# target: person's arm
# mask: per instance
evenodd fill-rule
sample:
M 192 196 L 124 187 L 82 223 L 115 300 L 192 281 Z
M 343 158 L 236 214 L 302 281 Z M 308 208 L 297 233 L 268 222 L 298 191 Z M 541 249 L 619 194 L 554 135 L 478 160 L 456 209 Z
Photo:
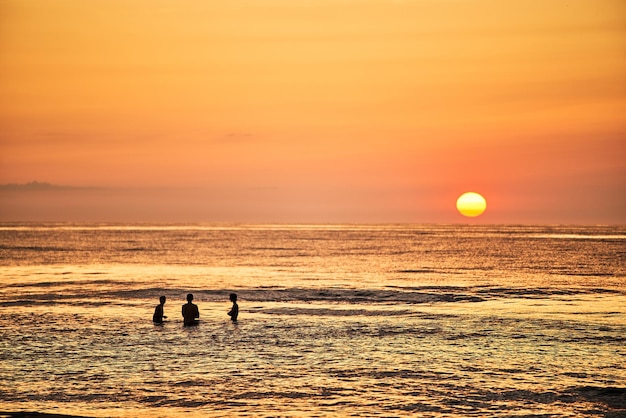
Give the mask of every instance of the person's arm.
M 236 322 L 238 315 L 238 305 L 235 303 L 234 303 L 231 309 L 228 313 L 228 314 L 234 322 L 235 320 Z

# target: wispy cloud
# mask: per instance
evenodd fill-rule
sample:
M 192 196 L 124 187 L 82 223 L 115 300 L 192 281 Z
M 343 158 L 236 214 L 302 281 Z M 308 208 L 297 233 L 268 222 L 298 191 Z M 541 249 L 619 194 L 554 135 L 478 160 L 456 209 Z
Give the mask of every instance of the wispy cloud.
M 104 188 L 91 186 L 76 186 L 58 185 L 45 182 L 33 181 L 32 182 L 19 184 L 15 183 L 4 184 L 0 184 L 0 191 L 24 191 L 28 192 L 47 191 L 67 191 L 90 190 L 105 190 Z
M 253 134 L 244 132 L 232 132 L 221 136 L 215 139 L 214 142 L 219 143 L 232 144 L 243 143 L 247 143 L 255 140 L 255 136 Z

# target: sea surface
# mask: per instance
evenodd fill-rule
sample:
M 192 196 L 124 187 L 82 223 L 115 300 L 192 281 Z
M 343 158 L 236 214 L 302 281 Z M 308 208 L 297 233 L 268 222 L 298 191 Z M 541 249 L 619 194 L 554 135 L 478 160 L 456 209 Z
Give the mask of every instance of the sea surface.
M 535 417 L 626 416 L 626 227 L 406 225 L 218 225 L 0 224 L 0 411 L 35 411 L 96 417 L 305 416 L 427 416 L 518 416 Z M 191 292 L 200 310 L 200 325 L 183 327 L 180 307 Z M 160 295 L 166 296 L 166 324 L 153 325 L 152 316 Z M 239 294 L 239 321 L 233 324 L 227 315 L 230 292 Z

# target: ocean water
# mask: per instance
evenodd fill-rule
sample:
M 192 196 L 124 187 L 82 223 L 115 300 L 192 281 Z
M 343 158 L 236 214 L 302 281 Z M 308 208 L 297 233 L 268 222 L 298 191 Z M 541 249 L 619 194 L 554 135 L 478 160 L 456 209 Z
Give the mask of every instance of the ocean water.
M 4 224 L 0 226 L 0 411 L 36 411 L 99 417 L 164 416 L 385 416 L 626 416 L 626 227 L 403 225 L 140 225 Z M 200 310 L 200 326 L 183 328 L 180 308 L 191 291 Z M 166 295 L 166 324 L 154 325 L 151 317 L 160 295 Z M 227 315 L 230 292 L 239 294 L 240 320 L 232 324 Z

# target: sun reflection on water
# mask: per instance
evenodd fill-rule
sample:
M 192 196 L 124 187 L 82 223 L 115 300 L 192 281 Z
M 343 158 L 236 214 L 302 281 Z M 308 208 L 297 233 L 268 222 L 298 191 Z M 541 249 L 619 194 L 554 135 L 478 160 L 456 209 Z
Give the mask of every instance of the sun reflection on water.
M 614 235 L 606 240 L 532 237 L 546 228 L 483 228 L 435 227 L 317 228 L 276 226 L 271 228 L 75 229 L 19 230 L 19 246 L 11 238 L 3 242 L 4 265 L 0 273 L 0 410 L 36 410 L 94 416 L 251 416 L 318 415 L 447 416 L 540 415 L 577 416 L 624 411 L 626 292 L 624 286 L 623 243 Z M 180 310 L 187 292 L 194 292 L 202 323 L 196 327 L 183 328 Z M 150 322 L 159 295 L 167 295 L 165 325 L 155 325 Z M 239 293 L 240 321 L 233 323 L 227 318 L 229 292 Z M 553 236 L 573 232 L 559 228 Z

